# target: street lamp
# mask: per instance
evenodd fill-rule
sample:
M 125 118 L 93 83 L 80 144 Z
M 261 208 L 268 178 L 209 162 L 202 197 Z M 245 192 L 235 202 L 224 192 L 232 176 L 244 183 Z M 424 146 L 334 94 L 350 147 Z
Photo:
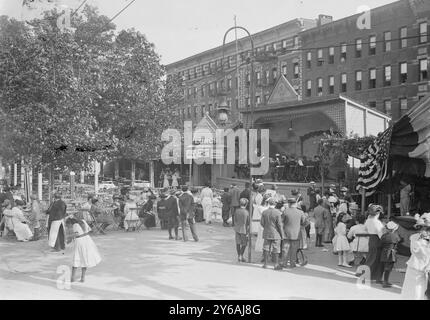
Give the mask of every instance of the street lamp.
M 239 26 L 234 26 L 227 30 L 225 34 L 223 39 L 222 54 L 222 61 L 224 61 L 224 49 L 227 35 L 230 32 L 237 29 L 240 29 L 246 32 L 250 41 L 251 45 L 250 68 L 251 66 L 250 79 L 250 98 L 251 96 L 250 106 L 251 116 L 249 120 L 249 128 L 252 129 L 253 127 L 254 117 L 255 97 L 254 90 L 255 92 L 254 69 L 255 53 L 254 42 L 250 32 L 246 28 Z M 249 223 L 248 256 L 248 262 L 251 262 L 251 248 L 252 244 L 251 229 L 251 223 L 253 215 L 253 206 L 251 196 L 250 197 L 249 212 L 250 216 Z M 253 179 L 250 171 L 249 177 L 251 186 L 254 180 Z M 236 61 L 236 66 L 238 69 L 238 61 Z

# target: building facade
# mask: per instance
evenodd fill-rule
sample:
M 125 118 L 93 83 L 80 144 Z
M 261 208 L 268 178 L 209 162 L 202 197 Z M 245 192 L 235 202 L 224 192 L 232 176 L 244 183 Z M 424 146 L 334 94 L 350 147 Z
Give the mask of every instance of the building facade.
M 304 83 L 303 99 L 313 101 L 322 96 L 327 97 L 339 95 L 345 95 L 391 116 L 396 120 L 417 102 L 422 97 L 429 92 L 428 60 L 430 45 L 429 29 L 430 19 L 430 1 L 422 0 L 403 0 L 370 10 L 369 29 L 360 29 L 357 25 L 357 20 L 363 15 L 359 14 L 303 31 L 300 35 L 303 65 L 302 76 Z

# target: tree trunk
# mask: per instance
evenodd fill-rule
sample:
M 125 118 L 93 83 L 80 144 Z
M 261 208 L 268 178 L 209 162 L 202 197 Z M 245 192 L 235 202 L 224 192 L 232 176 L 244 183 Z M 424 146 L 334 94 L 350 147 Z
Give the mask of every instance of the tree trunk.
M 131 161 L 131 176 L 132 186 L 134 185 L 135 179 L 136 163 L 135 161 Z
M 119 162 L 120 161 L 116 160 L 114 162 L 114 176 L 115 180 L 118 180 L 119 176 Z
M 49 185 L 48 194 L 49 204 L 51 203 L 53 198 L 52 197 L 54 186 L 53 175 L 54 177 L 53 170 L 52 166 L 50 166 L 49 169 L 49 174 L 48 178 L 49 180 Z

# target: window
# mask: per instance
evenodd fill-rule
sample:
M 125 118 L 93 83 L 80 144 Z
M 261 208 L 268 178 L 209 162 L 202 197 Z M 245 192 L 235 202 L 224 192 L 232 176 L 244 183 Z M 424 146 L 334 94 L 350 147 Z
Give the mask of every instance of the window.
M 265 94 L 264 99 L 265 99 L 265 103 L 267 104 L 269 100 L 270 95 L 269 94 Z
M 245 102 L 246 102 L 246 106 L 249 107 L 250 107 L 250 98 L 248 97 L 246 97 Z
M 239 108 L 239 102 L 238 98 L 235 98 L 235 105 L 236 109 Z
M 265 51 L 267 52 L 272 50 L 270 49 L 274 48 L 270 45 L 266 45 Z
M 340 58 L 341 62 L 345 62 L 347 57 L 347 47 L 346 43 L 342 43 L 341 46 L 341 56 Z
M 334 47 L 329 47 L 329 59 L 328 63 L 330 64 L 334 64 Z
M 362 88 L 362 71 L 356 71 L 355 76 L 355 89 L 357 90 L 361 90 Z
M 400 113 L 402 117 L 407 111 L 408 109 L 408 103 L 407 98 L 400 98 L 399 100 L 400 108 Z
M 207 106 L 203 105 L 201 107 L 201 116 L 204 117 L 206 112 L 206 107 Z
M 270 80 L 270 72 L 271 71 L 267 70 L 265 72 L 265 80 L 266 84 L 268 84 Z
M 255 101 L 257 105 L 260 105 L 261 103 L 261 98 L 258 94 L 255 98 Z
M 369 68 L 369 89 L 377 88 L 376 87 L 376 70 L 375 68 L 371 68 L 370 70 Z
M 318 96 L 322 96 L 323 92 L 323 80 L 322 78 L 318 78 L 317 81 L 317 94 Z
M 399 82 L 401 83 L 405 83 L 407 80 L 407 62 L 404 62 L 400 63 L 400 71 Z
M 231 98 L 228 98 L 227 101 L 227 105 L 230 109 L 232 104 Z
M 232 88 L 232 79 L 230 78 L 228 79 L 227 80 L 227 90 L 231 90 Z
M 403 27 L 401 28 L 400 29 L 400 44 L 400 48 L 406 48 L 407 46 L 407 27 Z
M 287 65 L 283 65 L 282 68 L 282 73 L 286 78 L 287 74 Z
M 261 85 L 261 72 L 257 71 L 259 72 L 256 72 L 257 85 Z
M 191 118 L 191 106 L 187 106 L 189 107 L 187 108 L 188 110 L 187 109 L 188 118 Z
M 311 96 L 312 90 L 311 92 L 312 87 L 312 83 L 311 80 L 307 80 L 306 84 L 307 82 L 306 88 L 307 88 L 306 92 L 306 96 L 309 97 Z
M 390 86 L 391 84 L 391 66 L 384 66 L 384 86 Z
M 386 114 L 390 116 L 392 115 L 391 104 L 391 100 L 384 100 L 384 110 Z
M 428 25 L 427 27 L 427 22 L 424 22 L 419 24 L 419 31 L 420 35 L 419 42 L 422 43 L 426 43 L 427 41 L 427 31 Z
M 355 48 L 356 46 L 355 56 L 356 58 L 360 58 L 362 55 L 362 39 L 356 39 L 356 44 Z
M 347 75 L 348 74 L 344 73 L 342 74 L 341 75 L 341 82 L 340 91 L 342 92 L 346 92 L 347 90 Z
M 192 94 L 192 90 L 190 87 L 188 90 L 188 98 L 191 98 Z
M 272 73 L 274 83 L 276 81 L 278 77 L 278 73 L 277 68 L 273 68 Z
M 375 55 L 376 53 L 376 36 L 370 36 L 369 41 L 369 55 Z
M 200 89 L 201 93 L 201 97 L 204 97 L 205 95 L 205 89 L 203 84 L 201 87 L 201 91 Z
M 299 78 L 299 65 L 298 63 L 294 63 L 294 78 L 297 78 L 295 79 Z
M 196 98 L 197 96 L 197 91 L 198 91 L 197 87 L 194 87 L 193 90 L 193 97 Z
M 247 75 L 246 73 L 246 78 L 247 86 L 249 86 L 251 81 L 251 77 L 249 73 Z
M 384 32 L 384 52 L 388 52 L 391 51 L 391 33 L 389 30 L 388 32 Z
M 427 58 L 423 59 L 420 59 L 419 62 L 420 70 L 419 77 L 419 81 L 427 81 L 428 79 L 428 62 Z
M 198 117 L 200 114 L 200 107 L 196 106 L 194 106 L 194 117 Z
M 235 88 L 238 89 L 239 85 L 239 81 L 238 77 L 235 77 Z
M 317 64 L 318 66 L 322 66 L 323 64 L 323 51 L 322 49 L 318 49 L 317 54 L 317 59 L 318 57 Z
M 369 101 L 368 103 L 369 107 L 374 108 L 376 108 L 376 101 Z
M 308 52 L 307 55 L 307 63 L 306 61 L 307 68 L 311 68 L 312 53 L 310 52 Z
M 299 45 L 299 40 L 298 36 L 294 36 L 293 41 L 294 48 L 297 48 Z
M 287 40 L 283 40 L 282 43 L 282 48 L 285 48 L 283 49 L 287 48 Z
M 194 67 L 194 78 L 197 78 L 197 67 Z
M 329 85 L 328 90 L 329 94 L 333 94 L 334 92 L 334 76 L 329 76 Z

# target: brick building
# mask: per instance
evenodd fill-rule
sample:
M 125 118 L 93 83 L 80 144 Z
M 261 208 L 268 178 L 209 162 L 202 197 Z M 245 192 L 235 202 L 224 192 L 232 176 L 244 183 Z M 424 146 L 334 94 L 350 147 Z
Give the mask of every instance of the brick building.
M 428 92 L 428 57 L 430 46 L 430 39 L 428 34 L 430 19 L 430 1 L 422 0 L 403 0 L 373 9 L 370 13 L 370 29 L 359 29 L 356 24 L 360 14 L 355 15 L 306 30 L 300 33 L 302 58 L 304 62 L 302 71 L 304 100 L 317 100 L 320 96 L 329 97 L 341 94 L 352 98 L 380 111 L 392 116 L 395 121 Z

